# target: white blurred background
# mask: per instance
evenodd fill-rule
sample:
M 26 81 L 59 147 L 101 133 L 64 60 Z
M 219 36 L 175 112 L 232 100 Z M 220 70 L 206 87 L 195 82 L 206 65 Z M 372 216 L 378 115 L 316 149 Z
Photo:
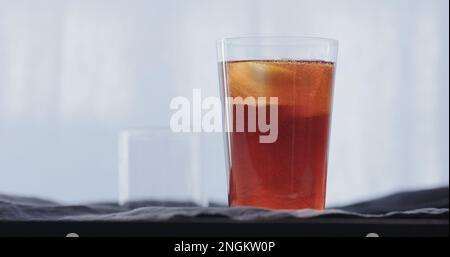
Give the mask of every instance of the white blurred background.
M 398 191 L 448 185 L 449 175 L 449 0 L 263 0 L 191 1 L 85 0 L 0 0 L 0 192 L 44 197 L 68 203 L 117 199 L 117 138 L 120 131 L 132 127 L 167 126 L 171 112 L 168 105 L 171 97 L 179 95 L 190 96 L 194 87 L 201 88 L 204 96 L 219 96 L 216 63 L 215 40 L 224 37 L 246 35 L 304 35 L 336 38 L 340 41 L 331 142 L 327 201 L 329 205 L 344 204 L 375 197 Z M 203 144 L 205 194 L 212 201 L 226 202 L 226 185 L 221 135 L 212 135 Z

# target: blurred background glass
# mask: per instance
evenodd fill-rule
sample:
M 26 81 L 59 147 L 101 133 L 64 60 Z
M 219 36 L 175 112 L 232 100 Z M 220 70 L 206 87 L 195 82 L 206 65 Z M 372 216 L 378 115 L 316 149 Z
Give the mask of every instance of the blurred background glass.
M 118 160 L 119 174 L 119 196 L 118 200 L 119 204 L 125 204 L 130 202 L 143 201 L 155 201 L 167 204 L 171 203 L 174 206 L 187 203 L 203 206 L 208 206 L 207 198 L 203 189 L 202 180 L 201 133 L 174 133 L 168 128 L 143 128 L 141 129 L 132 129 L 123 131 L 119 136 Z
M 185 1 L 119 0 L 0 0 L 0 192 L 46 197 L 68 203 L 117 199 L 118 192 L 117 181 L 118 172 L 117 137 L 121 131 L 130 127 L 168 126 L 170 114 L 169 103 L 173 96 L 191 96 L 193 88 L 201 88 L 203 96 L 219 96 L 215 40 L 224 37 L 247 35 L 303 35 L 335 38 L 340 41 L 331 136 L 327 199 L 329 205 L 343 204 L 379 196 L 401 190 L 424 188 L 448 184 L 449 155 L 449 23 L 448 0 L 286 0 L 276 1 L 238 0 L 218 1 L 196 0 Z M 226 182 L 222 135 L 210 134 L 205 140 L 206 149 L 201 161 L 210 168 L 204 173 L 205 193 L 211 201 L 226 202 Z

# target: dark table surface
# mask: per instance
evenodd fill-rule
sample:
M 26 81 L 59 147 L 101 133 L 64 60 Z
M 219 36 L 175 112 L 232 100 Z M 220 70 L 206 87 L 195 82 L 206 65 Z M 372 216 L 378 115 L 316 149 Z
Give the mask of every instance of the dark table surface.
M 61 237 L 73 232 L 81 236 L 146 236 L 165 237 L 261 237 L 276 236 L 285 237 L 308 236 L 365 236 L 369 234 L 381 236 L 448 236 L 448 187 L 434 189 L 400 193 L 366 202 L 319 211 L 311 210 L 285 210 L 277 211 L 254 208 L 229 208 L 217 205 L 207 208 L 197 207 L 187 203 L 173 203 L 150 201 L 134 202 L 122 206 L 112 203 L 103 203 L 80 205 L 62 205 L 41 199 L 4 195 L 0 195 L 0 236 L 54 236 Z

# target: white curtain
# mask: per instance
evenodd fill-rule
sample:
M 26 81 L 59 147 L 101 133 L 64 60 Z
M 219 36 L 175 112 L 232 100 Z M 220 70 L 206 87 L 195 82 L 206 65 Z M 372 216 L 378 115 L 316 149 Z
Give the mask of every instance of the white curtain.
M 0 0 L 0 192 L 41 196 L 65 202 L 112 200 L 117 198 L 117 137 L 120 131 L 133 127 L 168 126 L 170 113 L 169 102 L 172 97 L 180 95 L 191 96 L 193 88 L 201 88 L 205 97 L 219 95 L 216 65 L 215 40 L 224 37 L 244 35 L 301 35 L 331 37 L 340 41 L 332 130 L 327 198 L 329 205 L 342 204 L 384 195 L 395 191 L 447 185 L 449 177 L 449 16 L 447 0 L 316 0 L 248 1 L 236 0 L 220 1 L 80 0 Z M 204 174 L 205 193 L 212 200 L 226 202 L 226 187 L 221 135 L 213 135 L 202 146 L 206 170 Z

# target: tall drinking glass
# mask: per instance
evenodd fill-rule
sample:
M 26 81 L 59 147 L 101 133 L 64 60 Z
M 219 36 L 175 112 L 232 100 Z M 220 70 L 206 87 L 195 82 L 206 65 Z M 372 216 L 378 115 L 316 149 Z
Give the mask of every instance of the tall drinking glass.
M 337 55 L 338 44 L 336 40 L 330 39 L 303 37 L 241 37 L 224 39 L 218 42 L 219 74 L 224 112 L 225 142 L 229 189 L 228 194 L 230 206 L 250 206 L 277 209 L 299 209 L 304 208 L 321 209 L 325 208 L 327 161 L 334 77 Z

